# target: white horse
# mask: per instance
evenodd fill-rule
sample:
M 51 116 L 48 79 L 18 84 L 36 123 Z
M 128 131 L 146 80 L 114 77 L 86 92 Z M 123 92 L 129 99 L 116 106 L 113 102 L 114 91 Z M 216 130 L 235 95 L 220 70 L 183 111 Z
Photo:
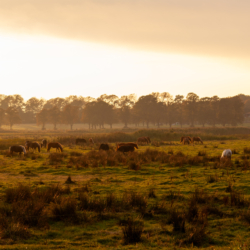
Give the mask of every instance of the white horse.
M 20 154 L 20 156 L 23 151 L 24 155 L 27 153 L 25 147 L 21 145 L 13 145 L 15 146 L 11 146 L 9 149 L 10 153 L 13 154 L 13 152 L 16 152 Z
M 230 149 L 227 149 L 223 151 L 221 157 L 221 159 L 223 159 L 227 158 L 231 160 L 232 152 Z

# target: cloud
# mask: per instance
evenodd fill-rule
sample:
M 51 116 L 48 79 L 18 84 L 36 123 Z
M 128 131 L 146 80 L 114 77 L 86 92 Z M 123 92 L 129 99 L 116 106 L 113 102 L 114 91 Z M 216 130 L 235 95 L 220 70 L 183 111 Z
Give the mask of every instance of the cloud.
M 0 0 L 0 29 L 9 32 L 35 34 L 41 34 L 58 37 L 121 46 L 128 46 L 136 49 L 167 52 L 228 57 L 250 58 L 250 37 L 249 28 L 250 20 L 248 11 L 250 6 L 250 2 L 245 0 L 156 0 L 45 0 Z

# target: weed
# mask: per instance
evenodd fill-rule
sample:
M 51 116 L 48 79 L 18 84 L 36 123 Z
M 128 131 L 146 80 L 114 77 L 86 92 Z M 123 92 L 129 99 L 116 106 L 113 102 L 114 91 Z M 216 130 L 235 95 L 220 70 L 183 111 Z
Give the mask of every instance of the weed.
M 141 169 L 141 167 L 139 163 L 137 161 L 137 163 L 133 161 L 134 162 L 130 162 L 129 165 L 129 169 L 133 170 L 137 170 L 136 171 Z
M 156 198 L 155 189 L 154 188 L 150 188 L 148 195 L 149 198 Z
M 123 236 L 124 244 L 128 244 L 140 242 L 141 241 L 141 237 L 143 230 L 144 226 L 144 222 L 141 220 L 132 218 L 128 218 L 124 223 L 124 224 L 122 227 Z
M 174 210 L 171 211 L 168 219 L 168 223 L 173 225 L 173 231 L 176 232 L 180 232 L 184 233 L 185 231 L 185 214 L 182 212 L 180 212 L 174 209 Z
M 5 200 L 7 203 L 11 203 L 16 202 L 20 200 L 22 201 L 27 200 L 31 198 L 31 190 L 29 186 L 25 186 L 21 184 L 20 183 L 17 187 L 11 188 L 6 189 L 5 194 Z
M 209 175 L 207 178 L 207 183 L 211 183 L 218 182 L 219 181 L 219 177 L 216 175 L 218 174 L 214 175 Z
M 249 204 L 248 200 L 246 200 L 243 194 L 238 192 L 234 190 L 232 190 L 230 194 L 231 202 L 231 206 L 244 207 L 249 205 Z
M 245 154 L 250 154 L 250 148 L 248 147 L 246 147 L 243 149 Z
M 66 179 L 65 184 L 75 184 L 75 181 L 72 181 L 71 176 L 68 176 L 67 181 Z
M 207 152 L 205 151 L 199 151 L 198 154 L 198 156 L 206 156 L 207 154 Z

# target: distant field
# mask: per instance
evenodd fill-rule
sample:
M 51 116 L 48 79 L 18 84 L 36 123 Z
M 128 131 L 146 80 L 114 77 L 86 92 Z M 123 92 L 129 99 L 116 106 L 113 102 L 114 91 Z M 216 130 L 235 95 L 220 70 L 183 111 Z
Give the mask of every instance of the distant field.
M 250 165 L 250 140 L 246 134 L 241 135 L 239 128 L 236 135 L 230 135 L 233 131 L 216 131 L 212 134 L 194 130 L 183 130 L 187 133 L 192 134 L 199 133 L 203 135 L 204 144 L 182 145 L 177 138 L 184 131 L 152 130 L 142 130 L 129 133 L 91 134 L 96 141 L 95 145 L 75 145 L 74 140 L 79 135 L 68 133 L 52 133 L 37 134 L 31 133 L 1 134 L 0 147 L 0 249 L 82 249 L 86 248 L 113 249 L 173 249 L 197 247 L 203 249 L 249 249 L 250 245 L 249 233 L 250 227 L 250 187 L 249 183 Z M 54 149 L 48 154 L 45 148 L 40 152 L 30 152 L 25 156 L 10 156 L 7 150 L 9 146 L 16 143 L 23 144 L 27 138 L 41 140 L 44 136 L 50 140 L 58 139 L 64 146 L 64 153 L 56 153 Z M 133 153 L 123 154 L 114 152 L 117 141 L 132 141 L 139 136 L 146 133 L 150 134 L 152 143 L 148 145 L 139 145 L 139 149 Z M 232 162 L 220 162 L 219 157 L 225 148 L 233 150 Z M 108 142 L 111 147 L 109 152 L 98 151 L 101 141 Z

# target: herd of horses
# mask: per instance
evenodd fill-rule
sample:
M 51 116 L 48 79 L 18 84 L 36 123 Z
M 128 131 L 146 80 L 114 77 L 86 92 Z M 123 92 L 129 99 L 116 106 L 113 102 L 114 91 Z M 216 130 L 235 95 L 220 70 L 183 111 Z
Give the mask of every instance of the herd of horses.
M 20 156 L 23 152 L 24 156 L 30 149 L 37 150 L 40 152 L 42 147 L 47 148 L 47 152 L 50 152 L 51 147 L 56 149 L 56 151 L 63 152 L 63 146 L 58 142 L 52 142 L 48 143 L 47 139 L 43 139 L 40 143 L 36 142 L 26 141 L 25 146 L 21 145 L 14 145 L 9 148 L 10 155 L 11 154 L 15 152 L 20 154 Z M 129 152 L 134 152 L 135 148 L 138 149 L 138 144 L 147 144 L 151 143 L 151 141 L 149 137 L 141 137 L 137 139 L 137 143 L 132 142 L 122 143 L 117 143 L 116 146 L 116 151 L 124 153 Z M 185 144 L 183 145 L 190 144 L 196 142 L 203 144 L 203 142 L 200 137 L 194 137 L 192 138 L 188 136 L 184 136 L 186 137 L 181 137 L 180 142 L 180 143 Z M 221 155 L 221 159 L 225 159 L 226 158 L 231 160 L 232 152 L 230 149 L 225 149 Z M 99 150 L 109 151 L 110 147 L 107 143 L 102 143 L 99 148 Z M 77 138 L 75 141 L 76 146 L 80 143 L 87 143 L 87 140 L 82 138 Z M 91 137 L 88 141 L 90 144 L 94 144 L 94 141 Z

